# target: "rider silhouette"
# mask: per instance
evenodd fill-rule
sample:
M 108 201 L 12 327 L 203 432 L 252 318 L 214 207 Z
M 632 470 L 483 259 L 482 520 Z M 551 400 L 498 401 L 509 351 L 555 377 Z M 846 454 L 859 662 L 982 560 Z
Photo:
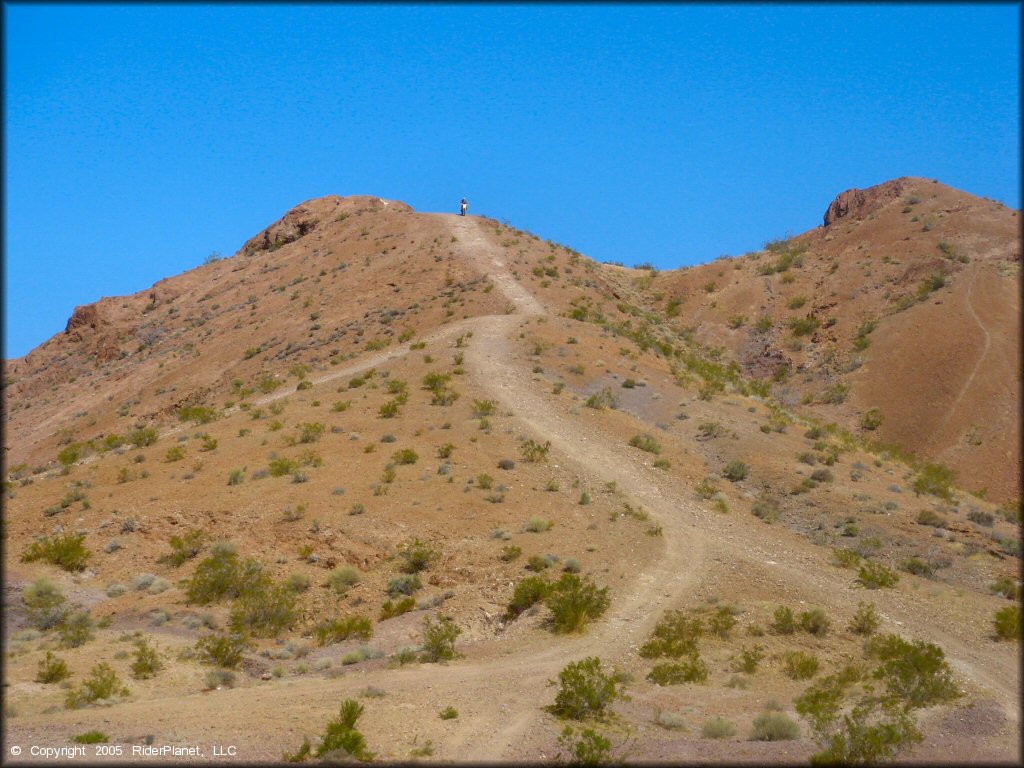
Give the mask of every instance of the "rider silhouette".
M 466 198 L 462 198 L 460 205 L 460 215 L 464 217 L 467 213 L 468 207 L 468 203 Z

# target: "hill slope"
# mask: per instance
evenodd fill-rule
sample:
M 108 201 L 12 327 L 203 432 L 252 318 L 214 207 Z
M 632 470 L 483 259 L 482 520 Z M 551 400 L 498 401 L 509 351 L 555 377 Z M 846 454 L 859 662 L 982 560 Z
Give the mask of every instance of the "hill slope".
M 204 745 L 236 743 L 244 761 L 274 761 L 309 737 L 315 750 L 343 698 L 359 698 L 366 709 L 357 726 L 380 759 L 432 755 L 441 760 L 551 759 L 565 724 L 544 708 L 555 699 L 547 683 L 572 662 L 594 655 L 629 679 L 630 701 L 615 702 L 616 721 L 588 725 L 611 735 L 616 754 L 638 759 L 794 762 L 821 747 L 792 702 L 815 681 L 802 678 L 793 665 L 812 656 L 824 676 L 855 660 L 870 671 L 882 667 L 848 625 L 871 603 L 881 632 L 936 643 L 944 650 L 955 689 L 912 705 L 909 716 L 926 738 L 906 754 L 929 761 L 1018 759 L 1019 671 L 1015 644 L 995 638 L 991 619 L 1017 587 L 1019 517 L 916 470 L 841 428 L 823 426 L 769 398 L 764 384 L 712 347 L 715 321 L 688 332 L 656 296 L 694 273 L 655 275 L 596 264 L 572 250 L 483 218 L 419 214 L 394 201 L 330 197 L 306 202 L 247 242 L 236 256 L 161 282 L 153 290 L 76 311 L 68 331 L 8 367 L 5 598 L 9 741 L 57 746 L 95 727 L 123 745 Z M 638 651 L 670 609 L 704 626 L 690 658 L 707 679 L 686 684 L 658 678 L 655 659 Z M 607 592 L 607 606 L 562 633 L 557 599 L 531 605 L 523 590 L 530 577 L 571 586 L 574 575 Z M 67 691 L 38 677 L 49 651 L 66 660 L 74 692 L 100 663 L 109 664 L 129 690 L 102 708 L 68 706 Z M 756 719 L 773 699 L 801 726 L 794 741 L 747 740 Z M 431 662 L 427 632 L 444 615 L 458 628 L 455 660 Z M 48 623 L 37 596 L 55 589 L 90 617 Z M 780 605 L 801 614 L 820 606 L 831 625 L 804 618 L 813 631 L 778 629 Z M 140 637 L 155 647 L 164 667 L 153 677 L 132 675 Z M 244 642 L 236 659 L 209 659 L 210 637 L 230 643 L 229 629 Z M 739 728 L 733 740 L 701 736 L 716 717 Z M 891 666 L 878 685 L 897 680 Z

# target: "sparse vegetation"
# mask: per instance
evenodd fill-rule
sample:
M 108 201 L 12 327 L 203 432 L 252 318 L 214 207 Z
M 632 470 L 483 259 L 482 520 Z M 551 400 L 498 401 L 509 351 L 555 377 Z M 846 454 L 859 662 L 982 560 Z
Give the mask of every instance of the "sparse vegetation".
M 554 704 L 548 708 L 557 716 L 574 720 L 583 720 L 589 717 L 603 714 L 606 709 L 614 700 L 622 696 L 622 687 L 615 677 L 602 671 L 599 657 L 588 657 L 580 661 L 570 663 L 559 673 L 557 683 L 559 687 Z

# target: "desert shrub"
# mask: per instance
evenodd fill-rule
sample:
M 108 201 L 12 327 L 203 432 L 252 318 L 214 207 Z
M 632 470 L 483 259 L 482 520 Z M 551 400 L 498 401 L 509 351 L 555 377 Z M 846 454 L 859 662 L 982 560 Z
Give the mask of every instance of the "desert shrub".
M 404 597 L 396 601 L 388 600 L 383 603 L 379 617 L 379 621 L 384 621 L 411 611 L 415 609 L 416 605 L 416 600 L 412 597 Z
M 940 464 L 929 463 L 919 470 L 912 484 L 915 495 L 928 494 L 936 496 L 948 501 L 953 501 L 953 486 L 955 482 L 955 474 L 953 470 Z
M 150 446 L 155 443 L 158 437 L 157 429 L 151 427 L 145 427 L 133 431 L 127 434 L 125 438 L 127 442 L 138 448 Z
M 515 468 L 515 462 L 510 459 L 501 459 L 497 465 L 499 469 L 506 470 L 511 470 Z
M 234 669 L 240 664 L 249 645 L 245 637 L 241 634 L 220 632 L 205 636 L 196 642 L 195 647 L 199 660 L 203 663 L 219 666 L 228 669 Z
M 709 618 L 708 623 L 709 630 L 719 637 L 724 639 L 728 638 L 737 621 L 731 610 L 724 606 L 717 609 L 715 613 Z
M 41 560 L 57 566 L 66 571 L 72 572 L 84 570 L 91 554 L 84 544 L 85 534 L 53 534 L 53 535 L 36 539 L 26 548 L 21 557 L 22 562 L 32 562 Z
M 512 620 L 534 605 L 543 601 L 550 591 L 552 586 L 546 579 L 540 576 L 530 576 L 523 579 L 516 585 L 511 599 L 506 609 L 505 616 L 506 620 Z
M 451 706 L 447 706 L 446 708 L 440 711 L 439 715 L 440 719 L 444 720 L 457 719 L 458 717 L 458 712 L 455 708 Z
M 580 661 L 569 663 L 558 675 L 558 689 L 554 703 L 548 709 L 557 716 L 581 721 L 591 715 L 601 715 L 614 700 L 622 695 L 621 685 L 613 675 L 607 674 L 602 670 L 600 659 L 596 657 L 588 657 Z
M 58 635 L 62 646 L 68 648 L 75 648 L 83 645 L 94 638 L 95 623 L 88 610 L 78 610 L 67 615 L 63 622 L 58 628 Z
M 391 579 L 388 584 L 387 590 L 387 594 L 392 597 L 396 597 L 400 595 L 410 595 L 422 588 L 422 582 L 417 574 L 405 574 Z
M 841 548 L 834 548 L 833 551 L 834 564 L 843 568 L 852 568 L 857 566 L 860 562 L 861 558 L 859 554 L 851 549 Z
M 552 613 L 552 630 L 557 633 L 581 632 L 591 620 L 601 617 L 609 605 L 608 587 L 599 588 L 587 578 L 581 579 L 579 575 L 571 573 L 563 573 L 557 582 L 553 584 L 544 601 Z
M 297 594 L 305 592 L 309 590 L 311 584 L 311 580 L 306 574 L 300 573 L 293 573 L 288 577 L 284 583 L 284 587 L 290 591 Z
M 643 433 L 635 435 L 630 440 L 628 445 L 638 448 L 643 451 L 658 455 L 661 451 L 660 443 L 650 434 Z
M 355 700 L 349 699 L 342 703 L 339 714 L 327 723 L 326 730 L 316 751 L 316 756 L 336 762 L 338 758 L 352 758 L 365 762 L 371 761 L 374 755 L 367 750 L 364 736 L 355 727 L 364 710 L 362 705 Z M 310 752 L 307 740 L 296 754 L 303 757 Z
M 999 640 L 1018 641 L 1021 636 L 1021 626 L 1020 607 L 1017 605 L 1011 605 L 998 610 L 995 614 L 994 619 L 994 624 L 996 636 Z
M 143 637 L 136 641 L 133 661 L 131 667 L 133 677 L 137 679 L 148 679 L 154 677 L 164 666 L 156 649 Z
M 696 650 L 674 661 L 656 663 L 646 678 L 651 682 L 659 686 L 674 685 L 686 683 L 702 683 L 706 681 L 708 674 L 708 668 Z
M 213 545 L 209 556 L 198 564 L 186 587 L 187 602 L 203 605 L 212 603 L 228 597 L 238 597 L 246 586 L 261 575 L 261 565 L 253 560 L 240 561 L 233 545 L 222 542 Z
M 911 708 L 923 707 L 957 698 L 960 694 L 942 650 L 938 645 L 921 641 L 909 642 L 893 634 L 872 637 L 868 644 L 868 654 L 880 660 L 883 664 L 874 672 L 874 677 L 884 682 L 889 693 L 905 702 Z
M 244 470 L 238 469 L 234 469 L 229 472 L 228 485 L 233 486 L 240 485 L 244 480 Z
M 263 637 L 272 637 L 291 627 L 297 619 L 296 594 L 284 585 L 273 583 L 270 578 L 261 574 L 258 578 L 253 579 L 241 590 L 230 611 L 230 625 L 237 632 L 246 632 Z
M 1010 600 L 1018 600 L 1021 595 L 1021 586 L 1014 580 L 1006 577 L 1002 577 L 991 584 L 989 588 L 994 594 L 998 594 Z
M 863 562 L 858 572 L 858 579 L 867 589 L 890 588 L 895 586 L 899 580 L 899 575 L 894 571 L 883 564 L 875 561 L 868 560 Z
M 789 322 L 789 326 L 794 337 L 798 338 L 812 334 L 820 327 L 820 322 L 815 316 L 809 316 L 802 318 L 794 318 Z
M 437 457 L 440 459 L 447 459 L 451 457 L 455 449 L 455 445 L 451 443 L 447 443 L 438 447 L 437 452 Z
M 945 528 L 946 524 L 946 520 L 944 516 L 930 509 L 920 510 L 915 521 L 919 524 L 939 528 Z
M 170 463 L 171 463 L 185 459 L 185 449 L 181 446 L 173 446 L 168 449 L 165 456 L 165 460 Z
M 551 522 L 543 518 L 535 516 L 531 518 L 524 527 L 524 531 L 536 533 L 544 532 L 550 529 L 551 525 Z
M 420 660 L 424 662 L 436 662 L 454 659 L 458 655 L 455 649 L 455 640 L 462 632 L 449 617 L 439 616 L 436 624 L 431 621 L 430 616 L 424 617 L 423 640 Z
M 874 633 L 880 624 L 880 619 L 874 605 L 871 603 L 861 601 L 856 612 L 848 625 L 848 630 L 856 634 L 869 635 Z
M 831 624 L 831 622 L 824 610 L 820 608 L 814 608 L 800 614 L 800 624 L 803 630 L 815 636 L 824 636 L 827 632 Z
M 267 470 L 272 477 L 281 477 L 295 473 L 298 469 L 298 463 L 292 459 L 284 457 L 279 457 L 270 460 Z
M 784 671 L 786 675 L 795 680 L 804 680 L 813 677 L 818 671 L 820 665 L 817 657 L 812 654 L 801 651 L 792 651 L 784 655 Z
M 684 731 L 688 729 L 687 723 L 684 717 L 675 712 L 662 712 L 656 714 L 654 721 L 657 725 L 668 730 L 675 730 Z
M 517 559 L 522 553 L 521 547 L 514 545 L 505 545 L 499 557 L 503 562 L 511 562 Z
M 714 717 L 705 722 L 702 728 L 702 737 L 708 739 L 718 739 L 729 738 L 735 735 L 736 731 L 736 727 L 732 722 L 720 717 Z
M 612 751 L 611 739 L 589 728 L 582 729 L 578 736 L 573 728 L 567 725 L 559 736 L 558 743 L 570 756 L 572 764 L 592 766 L 607 764 L 611 762 Z
M 586 406 L 597 410 L 601 410 L 605 408 L 617 408 L 617 399 L 612 391 L 608 386 L 589 396 L 585 402 Z
M 47 684 L 58 683 L 70 677 L 70 672 L 65 661 L 57 656 L 51 651 L 47 651 L 45 657 L 39 661 L 37 674 L 35 680 L 36 682 Z
M 524 461 L 531 463 L 538 463 L 546 461 L 551 445 L 550 440 L 542 444 L 530 439 L 523 443 L 520 450 Z
M 109 736 L 101 731 L 93 729 L 75 736 L 73 740 L 79 744 L 92 744 L 109 743 Z
M 23 591 L 22 599 L 24 604 L 29 624 L 39 630 L 47 630 L 57 626 L 63 622 L 68 611 L 65 598 L 59 587 L 47 579 L 40 577 L 31 582 Z
M 158 562 L 167 563 L 177 568 L 187 561 L 198 556 L 205 545 L 208 536 L 203 530 L 193 529 L 181 535 L 172 535 L 169 541 L 171 552 L 158 558 Z
M 371 639 L 373 632 L 372 625 L 369 619 L 363 616 L 355 615 L 332 619 L 317 624 L 313 629 L 313 634 L 319 645 L 323 646 L 344 641 L 352 637 L 364 640 Z
M 438 555 L 437 551 L 428 544 L 415 537 L 411 542 L 405 545 L 400 552 L 401 558 L 400 570 L 404 573 L 409 574 L 418 573 L 426 569 L 429 565 Z
M 775 634 L 786 635 L 793 634 L 796 628 L 796 621 L 792 609 L 785 606 L 779 606 L 775 611 L 773 615 L 773 621 L 769 626 Z
M 826 482 L 832 482 L 834 479 L 833 473 L 829 470 L 824 468 L 820 468 L 812 472 L 810 479 L 817 483 Z
M 204 406 L 186 406 L 178 409 L 178 417 L 180 421 L 191 421 L 197 425 L 206 424 L 213 421 L 218 418 L 219 413 L 216 409 Z
M 799 725 L 781 712 L 764 712 L 756 717 L 753 722 L 753 728 L 750 739 L 756 741 L 774 741 L 797 740 L 800 735 Z
M 487 417 L 492 415 L 496 412 L 497 404 L 494 400 L 474 400 L 473 405 L 473 413 L 474 417 L 479 418 Z
M 101 701 L 111 699 L 118 696 L 127 696 L 129 692 L 127 688 L 123 686 L 115 671 L 105 662 L 100 662 L 91 669 L 89 677 L 76 689 L 71 689 L 66 693 L 65 704 L 68 709 L 77 709 Z
M 933 569 L 927 562 L 915 557 L 909 557 L 901 563 L 901 568 L 908 573 L 924 577 L 929 579 L 933 574 Z
M 540 572 L 550 567 L 547 558 L 537 555 L 533 555 L 528 558 L 526 566 L 527 569 L 534 572 Z
M 733 482 L 738 482 L 748 477 L 749 473 L 749 466 L 741 461 L 734 461 L 726 465 L 723 471 L 723 476 Z
M 320 440 L 327 429 L 324 424 L 319 422 L 306 422 L 300 426 L 298 442 L 305 444 L 316 442 Z
M 691 617 L 678 610 L 671 610 L 666 612 L 655 628 L 650 639 L 639 649 L 639 655 L 644 658 L 657 658 L 661 657 L 678 658 L 694 653 L 697 649 L 697 644 L 703 633 L 703 625 L 699 617 Z
M 862 418 L 861 425 L 863 429 L 871 431 L 878 429 L 884 421 L 884 417 L 881 411 L 877 408 L 870 408 L 864 415 Z
M 479 488 L 483 490 L 491 490 L 493 483 L 493 477 L 487 474 L 481 474 L 476 477 L 476 482 Z
M 408 465 L 415 464 L 418 459 L 418 454 L 411 448 L 397 450 L 392 456 L 392 460 L 397 464 L 402 465 Z
M 780 510 L 778 502 L 770 498 L 764 497 L 756 500 L 752 506 L 752 514 L 765 522 L 770 524 L 776 521 L 778 518 Z
M 207 672 L 204 678 L 205 687 L 209 690 L 224 688 L 233 687 L 236 679 L 235 673 L 227 669 L 214 669 Z
M 734 659 L 732 667 L 734 671 L 750 674 L 756 673 L 760 663 L 765 658 L 765 650 L 763 646 L 756 644 L 750 648 L 746 648 L 741 649 L 740 654 Z
M 344 595 L 349 589 L 360 581 L 360 576 L 358 570 L 351 566 L 343 566 L 331 571 L 326 578 L 326 585 L 339 595 Z

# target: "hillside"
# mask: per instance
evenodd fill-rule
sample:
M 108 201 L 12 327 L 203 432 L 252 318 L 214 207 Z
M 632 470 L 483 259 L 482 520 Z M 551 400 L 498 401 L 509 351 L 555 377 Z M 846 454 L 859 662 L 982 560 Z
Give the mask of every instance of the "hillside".
M 795 762 L 811 758 L 829 730 L 797 707 L 802 694 L 845 669 L 837 707 L 849 713 L 872 672 L 891 697 L 871 710 L 872 723 L 901 714 L 899 758 L 954 763 L 1019 759 L 1019 667 L 1014 630 L 1001 639 L 992 619 L 1019 598 L 1019 510 L 1006 504 L 1018 466 L 1015 350 L 1019 253 L 1010 235 L 1017 214 L 930 182 L 906 179 L 836 199 L 825 227 L 736 259 L 665 274 L 595 263 L 576 251 L 486 218 L 417 213 L 398 201 L 334 196 L 306 201 L 246 242 L 235 255 L 159 282 L 149 290 L 76 308 L 65 331 L 5 368 L 5 652 L 7 656 L 7 743 L 61 745 L 94 728 L 121 745 L 191 745 L 236 744 L 244 762 L 278 760 L 304 743 L 339 757 L 324 731 L 345 698 L 364 705 L 357 728 L 379 760 L 549 760 L 568 749 L 558 738 L 568 722 L 606 735 L 613 755 L 634 760 Z M 547 681 L 590 656 L 629 690 L 609 717 L 567 721 L 549 710 L 557 695 Z M 99 663 L 109 664 L 121 683 L 92 702 L 73 696 Z M 961 488 L 939 469 L 908 463 L 874 435 L 958 468 Z M 797 729 L 785 739 L 750 738 L 769 709 Z M 66 661 L 66 681 L 40 674 L 49 652 Z M 449 619 L 458 631 L 451 659 L 435 630 Z M 924 220 L 953 256 L 909 232 Z M 916 285 L 937 271 L 944 283 L 917 298 Z M 138 663 L 150 645 L 161 663 L 151 676 Z M 885 417 L 875 430 L 862 429 L 870 407 Z M 793 317 L 807 320 L 807 335 L 784 330 Z M 648 641 L 681 632 L 663 653 Z M 841 402 L 819 403 L 828 388 L 845 392 Z M 958 356 L 939 366 L 940 345 Z M 969 494 L 986 483 L 990 499 Z

